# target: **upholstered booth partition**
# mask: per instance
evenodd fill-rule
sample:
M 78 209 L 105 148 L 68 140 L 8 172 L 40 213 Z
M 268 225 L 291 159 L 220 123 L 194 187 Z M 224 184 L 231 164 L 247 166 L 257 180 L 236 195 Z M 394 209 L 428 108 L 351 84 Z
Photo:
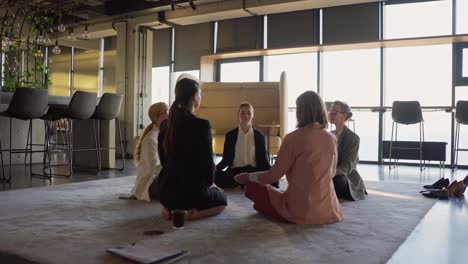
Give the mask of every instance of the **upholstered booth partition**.
M 242 83 L 200 82 L 203 97 L 201 106 L 196 114 L 200 117 L 210 121 L 213 131 L 213 149 L 215 154 L 222 154 L 224 145 L 225 136 L 228 131 L 238 126 L 238 111 L 240 103 L 245 102 L 251 103 L 255 109 L 254 114 L 254 126 L 263 132 L 267 136 L 269 130 L 265 127 L 260 127 L 260 125 L 280 125 L 280 128 L 272 128 L 270 131 L 270 154 L 276 154 L 286 133 L 287 117 L 287 99 L 285 95 L 286 73 L 283 71 L 280 82 L 248 82 Z M 182 75 L 178 78 L 193 78 L 192 76 Z

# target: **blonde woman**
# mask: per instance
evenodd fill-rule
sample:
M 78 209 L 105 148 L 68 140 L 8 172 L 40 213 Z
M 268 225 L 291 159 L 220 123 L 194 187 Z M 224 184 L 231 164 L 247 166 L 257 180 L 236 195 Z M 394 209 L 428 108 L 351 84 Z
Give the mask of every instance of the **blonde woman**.
M 356 167 L 359 160 L 358 151 L 359 153 L 360 137 L 346 126 L 346 122 L 353 116 L 351 109 L 347 103 L 340 101 L 335 101 L 332 105 L 329 112 L 330 122 L 335 125 L 336 130 L 332 131 L 335 135 L 338 141 L 338 158 L 336 174 L 333 179 L 335 190 L 338 198 L 352 200 L 360 200 L 364 199 L 367 192 L 363 181 Z
M 158 199 L 159 193 L 159 188 L 157 182 L 157 178 L 162 168 L 158 152 L 158 137 L 160 124 L 168 117 L 168 105 L 163 102 L 152 104 L 147 112 L 152 123 L 146 127 L 143 133 L 137 142 L 134 153 L 136 166 L 137 166 L 137 176 L 135 184 L 132 190 L 132 195 L 136 198 L 140 200 L 150 201 L 152 199 Z

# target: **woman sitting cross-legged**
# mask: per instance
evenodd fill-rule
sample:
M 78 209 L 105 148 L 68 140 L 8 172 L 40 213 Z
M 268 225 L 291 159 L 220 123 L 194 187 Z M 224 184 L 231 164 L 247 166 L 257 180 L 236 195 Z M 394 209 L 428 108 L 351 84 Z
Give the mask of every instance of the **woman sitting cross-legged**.
M 140 200 L 150 201 L 150 199 L 159 199 L 159 186 L 157 178 L 161 170 L 161 165 L 158 153 L 158 137 L 160 124 L 167 119 L 168 107 L 166 103 L 161 102 L 151 105 L 148 111 L 148 115 L 152 123 L 146 127 L 143 133 L 137 142 L 135 149 L 135 161 L 137 168 L 137 176 L 134 187 L 131 192 L 134 197 Z
M 227 205 L 227 198 L 222 190 L 213 185 L 215 168 L 213 157 L 211 127 L 209 121 L 196 117 L 193 113 L 199 108 L 201 101 L 201 92 L 197 81 L 185 78 L 177 82 L 175 89 L 175 100 L 170 109 L 168 120 L 162 124 L 159 136 L 160 147 L 159 152 L 163 166 L 159 181 L 161 187 L 160 196 L 160 202 L 164 207 L 160 215 L 166 219 L 170 219 L 170 211 L 176 209 L 187 210 L 186 219 L 190 220 L 215 215 L 221 213 Z
M 265 172 L 245 173 L 235 176 L 235 180 L 241 184 L 245 184 L 245 196 L 254 202 L 254 208 L 259 212 L 277 220 L 300 224 L 326 224 L 335 223 L 343 219 L 341 208 L 335 192 L 332 179 L 335 174 L 337 158 L 337 145 L 335 136 L 326 130 L 328 124 L 327 115 L 323 102 L 319 95 L 312 91 L 307 91 L 300 95 L 296 101 L 297 130 L 286 135 L 281 146 L 275 163 L 271 169 Z M 266 185 L 279 180 L 285 174 L 288 182 L 287 189 L 283 192 Z
M 252 122 L 254 115 L 254 110 L 251 104 L 244 102 L 239 106 L 239 127 L 232 130 L 227 133 L 225 139 L 222 159 L 216 166 L 216 171 L 215 182 L 217 186 L 224 188 L 233 188 L 240 185 L 232 178 L 238 174 L 245 172 L 251 172 L 264 171 L 270 169 L 270 164 L 268 160 L 265 144 L 265 139 L 263 133 L 253 127 Z M 276 182 L 273 186 L 278 187 L 278 182 Z M 223 170 L 227 167 L 226 171 Z
M 329 112 L 330 122 L 336 126 L 336 130 L 332 132 L 336 135 L 338 143 L 338 160 L 336 173 L 333 179 L 335 190 L 339 198 L 351 200 L 360 200 L 364 199 L 366 193 L 366 189 L 362 179 L 356 168 L 359 159 L 358 155 L 360 139 L 358 135 L 356 134 L 346 126 L 346 121 L 353 116 L 350 108 L 346 103 L 339 101 L 335 101 L 332 105 Z

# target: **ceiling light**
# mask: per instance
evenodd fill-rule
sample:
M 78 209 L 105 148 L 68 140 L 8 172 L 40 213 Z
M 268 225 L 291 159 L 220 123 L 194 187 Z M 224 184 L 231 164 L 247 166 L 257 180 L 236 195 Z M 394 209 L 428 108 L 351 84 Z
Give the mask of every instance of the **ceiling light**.
M 85 26 L 85 30 L 82 37 L 84 40 L 88 40 L 92 37 L 91 36 L 88 30 L 88 26 L 86 24 Z
M 71 41 L 75 41 L 76 39 L 76 37 L 74 33 L 73 28 L 70 28 L 69 30 L 69 34 L 68 39 Z
M 55 45 L 52 51 L 54 53 L 52 54 L 59 55 L 61 52 L 61 50 L 59 46 L 58 47 L 58 42 L 56 39 Z
M 62 23 L 58 25 L 58 31 L 60 32 L 64 32 L 66 30 L 66 26 Z

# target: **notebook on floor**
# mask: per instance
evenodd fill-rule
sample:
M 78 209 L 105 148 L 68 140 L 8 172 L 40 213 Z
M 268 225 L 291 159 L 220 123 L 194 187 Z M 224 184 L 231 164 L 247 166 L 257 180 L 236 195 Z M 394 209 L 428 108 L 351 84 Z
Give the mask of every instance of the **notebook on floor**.
M 112 248 L 106 250 L 111 253 L 122 257 L 128 259 L 132 260 L 138 263 L 147 264 L 165 264 L 174 262 L 190 254 L 190 252 L 177 249 L 162 245 L 155 246 L 154 242 L 150 244 L 148 241 L 139 241 L 128 245 Z

